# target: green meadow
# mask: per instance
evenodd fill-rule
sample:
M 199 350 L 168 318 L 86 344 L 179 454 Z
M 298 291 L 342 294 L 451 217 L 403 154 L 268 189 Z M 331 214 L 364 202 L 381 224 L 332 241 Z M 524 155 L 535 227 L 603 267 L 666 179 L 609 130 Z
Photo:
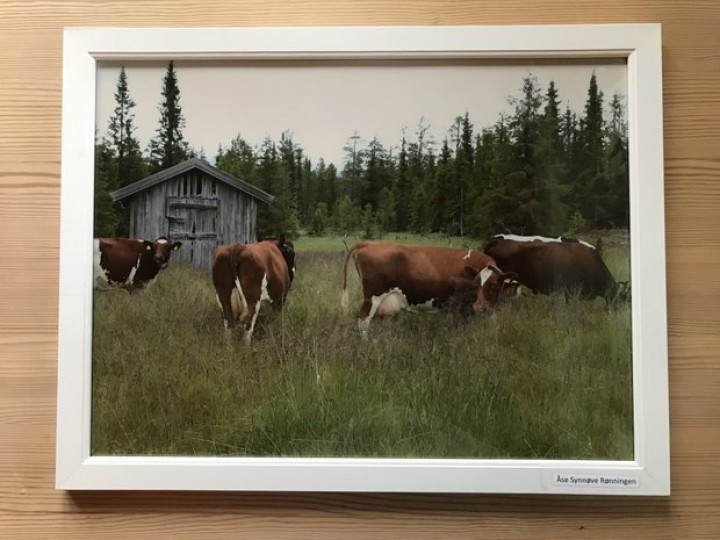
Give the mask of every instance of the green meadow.
M 501 306 L 487 316 L 460 318 L 449 313 L 405 313 L 371 322 L 369 341 L 361 340 L 354 313 L 362 298 L 355 270 L 350 268 L 351 311 L 345 314 L 339 305 L 345 249 L 341 237 L 302 238 L 295 242 L 298 272 L 284 309 L 279 313 L 267 306 L 260 315 L 251 346 L 244 343 L 241 330 L 227 338 L 209 272 L 171 263 L 148 292 L 132 295 L 122 290 L 95 293 L 94 311 L 92 414 L 92 454 L 97 455 L 170 455 L 299 456 L 592 459 L 633 459 L 631 315 L 628 305 L 609 312 L 600 298 L 592 302 L 558 296 L 522 296 Z M 629 279 L 628 245 L 610 240 L 603 243 L 603 257 L 618 281 Z M 481 243 L 454 238 L 387 235 L 386 240 L 477 248 Z

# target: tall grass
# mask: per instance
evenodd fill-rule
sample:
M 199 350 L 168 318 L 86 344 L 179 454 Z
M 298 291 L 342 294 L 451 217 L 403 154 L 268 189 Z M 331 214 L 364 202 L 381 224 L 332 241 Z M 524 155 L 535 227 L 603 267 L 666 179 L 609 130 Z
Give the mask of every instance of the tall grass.
M 122 291 L 96 293 L 94 321 L 92 447 L 93 454 L 272 455 L 337 456 L 569 458 L 632 459 L 633 442 L 630 313 L 627 306 L 608 313 L 602 300 L 590 302 L 551 296 L 520 297 L 484 317 L 461 319 L 445 313 L 407 313 L 371 322 L 369 342 L 361 341 L 353 313 L 343 314 L 339 302 L 344 247 L 337 241 L 316 239 L 314 247 L 296 242 L 298 273 L 284 311 L 263 310 L 251 346 L 246 346 L 239 333 L 227 340 L 209 275 L 188 266 L 170 265 L 149 292 L 132 296 Z M 626 251 L 615 247 L 605 255 L 621 267 L 610 267 L 618 279 L 624 279 Z M 361 304 L 359 285 L 352 271 L 350 285 L 352 306 Z

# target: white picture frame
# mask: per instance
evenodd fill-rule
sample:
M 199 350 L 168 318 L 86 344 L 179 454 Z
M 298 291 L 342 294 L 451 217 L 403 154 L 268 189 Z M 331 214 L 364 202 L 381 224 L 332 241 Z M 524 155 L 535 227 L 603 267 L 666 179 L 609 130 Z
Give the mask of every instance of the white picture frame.
M 63 73 L 58 395 L 56 488 L 67 490 L 181 490 L 497 493 L 611 495 L 670 495 L 664 227 L 661 30 L 657 24 L 502 27 L 369 27 L 190 29 L 69 28 L 64 31 Z M 627 60 L 630 170 L 634 428 L 634 461 L 434 459 L 177 457 L 94 456 L 90 455 L 92 320 L 92 249 L 96 76 L 96 63 L 105 60 L 149 60 L 166 58 L 204 60 L 234 59 L 257 60 L 456 58 L 534 59 L 541 58 L 623 58 Z

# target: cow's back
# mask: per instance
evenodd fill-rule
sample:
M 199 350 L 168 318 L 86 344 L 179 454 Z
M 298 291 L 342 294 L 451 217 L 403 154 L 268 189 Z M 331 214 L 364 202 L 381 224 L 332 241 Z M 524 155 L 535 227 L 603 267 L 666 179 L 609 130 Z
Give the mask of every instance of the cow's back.
M 454 279 L 467 279 L 466 266 L 474 267 L 477 272 L 489 264 L 495 264 L 490 257 L 480 252 L 466 252 L 449 248 L 433 246 L 421 246 L 378 242 L 357 244 L 351 249 L 366 297 L 381 295 L 391 289 L 398 288 L 408 299 L 411 304 L 419 303 L 438 298 L 447 299 L 453 292 Z
M 132 277 L 133 269 L 137 269 L 144 254 L 144 243 L 139 240 L 120 238 L 98 238 L 96 248 L 97 265 L 101 269 L 109 283 L 115 283 L 122 284 Z
M 484 248 L 484 252 L 494 258 L 503 270 L 517 273 L 519 282 L 535 291 L 547 294 L 562 290 L 572 292 L 578 291 L 585 297 L 603 296 L 615 281 L 596 249 L 583 243 L 570 241 L 556 242 L 531 241 L 525 242 L 501 238 L 492 238 Z
M 256 244 L 245 245 L 237 260 L 237 266 L 241 279 L 260 286 L 265 282 L 269 296 L 273 302 L 282 302 L 289 291 L 290 283 L 289 269 L 277 245 L 271 241 L 264 241 Z

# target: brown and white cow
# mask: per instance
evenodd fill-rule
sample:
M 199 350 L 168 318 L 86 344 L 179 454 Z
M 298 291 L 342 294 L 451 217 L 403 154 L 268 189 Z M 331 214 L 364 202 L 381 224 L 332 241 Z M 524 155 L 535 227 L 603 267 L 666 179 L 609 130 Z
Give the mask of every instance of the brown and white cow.
M 550 238 L 538 236 L 495 235 L 484 247 L 483 251 L 495 259 L 502 268 L 516 273 L 521 284 L 538 293 L 547 294 L 558 292 L 569 294 L 578 294 L 580 298 L 591 300 L 599 296 L 604 298 L 608 307 L 614 306 L 617 302 L 629 299 L 629 290 L 627 282 L 617 282 L 605 264 L 594 246 L 584 241 L 564 237 Z
M 231 330 L 239 319 L 244 326 L 246 342 L 250 343 L 258 314 L 263 302 L 270 302 L 275 309 L 280 309 L 284 303 L 295 274 L 295 255 L 293 243 L 283 239 L 262 241 L 255 244 L 239 244 L 217 246 L 213 254 L 212 278 L 216 291 L 216 298 L 221 308 L 226 329 Z
M 170 242 L 167 237 L 161 236 L 153 242 L 141 239 L 117 238 L 94 238 L 94 287 L 101 289 L 115 286 L 134 292 L 147 289 L 154 283 L 160 270 L 166 268 L 172 252 L 178 250 L 181 246 L 181 242 Z
M 346 255 L 343 270 L 343 283 L 342 306 L 347 309 L 348 300 L 347 281 L 347 268 L 351 259 L 354 263 L 362 285 L 364 298 L 357 314 L 361 335 L 366 338 L 369 325 L 374 316 L 392 315 L 403 309 L 410 310 L 437 307 L 453 303 L 453 299 L 470 291 L 472 295 L 472 310 L 477 313 L 486 311 L 503 298 L 516 295 L 518 284 L 510 273 L 502 272 L 491 257 L 479 251 L 379 242 L 364 242 L 352 246 Z

